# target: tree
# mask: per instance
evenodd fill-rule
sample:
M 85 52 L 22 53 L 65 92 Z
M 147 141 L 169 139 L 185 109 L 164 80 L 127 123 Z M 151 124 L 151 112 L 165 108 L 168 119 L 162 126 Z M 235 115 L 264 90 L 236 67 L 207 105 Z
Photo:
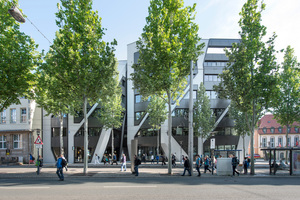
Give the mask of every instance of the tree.
M 156 96 L 151 96 L 150 101 L 147 108 L 147 113 L 149 113 L 148 120 L 149 118 L 149 123 L 152 127 L 153 131 L 157 130 L 157 155 L 159 152 L 159 131 L 161 127 L 161 124 L 167 119 L 167 115 L 168 113 L 166 109 L 166 106 L 165 101 L 164 101 L 160 98 Z
M 221 84 L 215 88 L 220 94 L 232 100 L 236 104 L 238 109 L 245 114 L 248 126 L 251 133 L 251 174 L 254 174 L 254 128 L 263 113 L 270 105 L 276 86 L 277 78 L 276 80 L 277 67 L 274 46 L 275 34 L 264 43 L 264 37 L 266 34 L 266 27 L 261 24 L 261 13 L 265 8 L 265 4 L 263 3 L 259 6 L 259 0 L 248 0 L 244 5 L 240 14 L 241 18 L 239 22 L 241 29 L 239 33 L 241 37 L 240 43 L 233 44 L 232 48 L 226 51 L 226 55 L 229 59 L 228 65 L 224 68 L 223 72 L 220 76 L 222 80 Z
M 234 128 L 237 133 L 237 135 L 241 136 L 243 139 L 243 157 L 245 157 L 245 151 L 246 153 L 245 146 L 245 137 L 246 135 L 250 135 L 250 131 L 248 125 L 246 115 L 246 113 L 240 112 L 238 108 L 234 101 L 232 101 L 230 106 L 229 113 L 229 117 L 234 120 Z
M 101 19 L 98 15 L 98 12 L 92 11 L 92 0 L 61 0 L 61 8 L 59 3 L 56 15 L 57 18 L 56 23 L 59 29 L 56 33 L 56 37 L 51 48 L 48 53 L 47 62 L 48 66 L 54 69 L 50 71 L 55 71 L 63 77 L 62 87 L 67 88 L 70 93 L 70 97 L 75 98 L 71 101 L 83 105 L 84 121 L 84 174 L 87 174 L 88 160 L 88 131 L 87 108 L 87 102 L 92 105 L 99 101 L 103 97 L 112 95 L 114 90 L 110 89 L 114 86 L 114 78 L 117 74 L 116 62 L 114 53 L 116 42 L 115 40 L 109 44 L 103 41 L 104 29 L 101 25 Z
M 215 116 L 211 108 L 210 107 L 210 101 L 206 93 L 205 87 L 204 86 L 202 82 L 201 81 L 197 94 L 197 98 L 194 104 L 194 116 L 193 114 L 194 130 L 195 136 L 200 137 L 201 137 L 202 141 L 202 145 L 203 143 L 203 138 L 207 138 L 212 131 L 215 123 Z M 203 152 L 203 147 L 202 150 Z
M 141 36 L 137 42 L 137 48 L 139 51 L 139 57 L 138 64 L 132 65 L 135 72 L 131 74 L 134 86 L 142 96 L 147 97 L 152 95 L 156 95 L 164 99 L 168 105 L 168 143 L 169 153 L 168 158 L 171 159 L 171 142 L 172 126 L 171 105 L 172 101 L 176 101 L 178 97 L 182 95 L 187 83 L 186 79 L 190 72 L 190 61 L 196 61 L 201 52 L 204 44 L 199 44 L 200 40 L 198 36 L 198 26 L 193 21 L 195 18 L 194 14 L 195 10 L 195 4 L 191 7 L 184 7 L 183 0 L 151 0 L 150 5 L 148 9 L 149 15 L 146 19 L 146 23 Z M 168 173 L 171 174 L 172 170 L 171 161 L 168 164 Z
M 49 115 L 53 115 L 59 118 L 60 124 L 60 132 L 59 136 L 60 140 L 60 154 L 64 155 L 63 138 L 63 116 L 66 114 L 75 114 L 74 111 L 80 109 L 80 105 L 75 105 L 76 102 L 72 101 L 74 98 L 70 96 L 69 88 L 67 87 L 64 88 L 64 79 L 60 75 L 56 73 L 55 68 L 50 66 L 45 62 L 39 66 L 36 72 L 37 80 L 34 90 L 35 95 L 34 98 L 39 106 L 43 108 L 47 112 L 46 116 Z M 46 56 L 44 61 L 48 61 L 48 57 Z
M 0 19 L 0 84 L 0 112 L 1 112 L 13 103 L 18 104 L 20 103 L 19 98 L 22 97 L 28 97 L 32 95 L 31 90 L 34 84 L 35 79 L 35 75 L 33 73 L 40 60 L 40 55 L 36 50 L 38 45 L 36 45 L 33 39 L 21 32 L 19 23 L 13 18 L 9 15 L 8 10 L 12 5 L 12 3 L 8 1 L 0 1 L 0 10 L 1 14 Z M 17 0 L 13 2 L 17 5 Z
M 112 157 L 114 153 L 114 128 L 118 128 L 121 127 L 122 123 L 122 117 L 124 117 L 124 112 L 123 114 L 124 109 L 121 104 L 121 97 L 122 93 L 121 89 L 119 85 L 118 76 L 114 77 L 115 85 L 111 88 L 114 92 L 112 95 L 103 97 L 100 103 L 101 107 L 98 118 L 104 128 L 108 129 L 111 128 L 112 130 L 111 135 L 112 133 Z
M 294 122 L 300 121 L 300 101 L 299 103 L 300 95 L 300 65 L 297 61 L 297 59 L 294 55 L 294 49 L 289 46 L 286 49 L 284 57 L 284 61 L 282 64 L 282 70 L 279 76 L 279 86 L 278 84 L 279 89 L 275 99 L 274 99 L 273 114 L 278 123 L 282 125 L 282 126 L 286 126 L 286 147 L 288 147 L 288 129 L 292 126 Z M 288 151 L 286 151 L 286 163 L 288 159 Z

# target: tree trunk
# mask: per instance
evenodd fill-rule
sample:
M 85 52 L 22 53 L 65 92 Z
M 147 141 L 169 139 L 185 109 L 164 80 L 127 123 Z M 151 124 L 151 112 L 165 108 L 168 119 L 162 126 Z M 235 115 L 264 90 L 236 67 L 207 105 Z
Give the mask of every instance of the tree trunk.
M 189 133 L 188 137 L 189 143 L 188 148 L 188 152 L 190 164 L 190 167 L 191 175 L 193 175 L 193 61 L 191 61 L 190 65 L 190 82 L 189 99 L 189 118 L 188 122 L 189 126 Z
M 156 154 L 159 155 L 159 134 L 160 136 L 159 132 L 159 128 L 157 131 L 157 143 Z
M 286 148 L 288 148 L 288 129 L 289 125 L 286 125 Z M 285 159 L 286 157 L 285 162 L 287 165 L 288 163 L 288 150 L 286 150 L 286 151 L 285 154 L 286 152 Z
M 114 155 L 114 134 L 113 127 L 111 132 L 112 136 L 112 152 L 111 150 L 112 154 L 111 153 L 112 157 L 112 165 L 113 163 L 114 159 L 113 161 Z
M 168 152 L 169 150 L 168 155 L 168 174 L 172 174 L 172 163 L 170 159 L 171 159 L 171 145 L 172 129 L 172 117 L 171 112 L 172 114 L 171 105 L 171 95 L 169 90 L 167 94 L 168 96 L 168 107 L 169 111 L 168 116 Z
M 87 111 L 87 97 L 84 97 L 84 107 L 83 105 L 84 113 L 84 172 L 83 170 L 84 175 L 87 175 L 88 165 L 88 128 Z
M 63 139 L 63 115 L 61 112 L 59 116 L 60 124 L 60 132 L 59 136 L 60 140 L 60 155 L 64 155 Z

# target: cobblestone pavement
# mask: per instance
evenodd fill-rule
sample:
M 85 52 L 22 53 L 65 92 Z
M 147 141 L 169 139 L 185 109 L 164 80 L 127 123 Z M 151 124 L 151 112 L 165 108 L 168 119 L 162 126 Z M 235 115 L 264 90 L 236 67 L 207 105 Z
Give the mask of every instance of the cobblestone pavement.
M 127 171 L 120 171 L 120 165 L 107 165 L 99 164 L 95 165 L 93 164 L 89 164 L 87 176 L 83 174 L 83 164 L 70 164 L 68 167 L 68 171 L 64 171 L 65 178 L 70 178 L 74 177 L 78 178 L 83 177 L 99 178 L 103 177 L 120 178 L 126 178 L 135 177 L 131 171 L 130 162 L 127 166 Z M 57 178 L 55 164 L 45 164 L 41 171 L 39 175 L 36 174 L 36 167 L 33 165 L 13 165 L 9 166 L 5 165 L 0 165 L 0 179 L 7 178 Z M 172 175 L 168 175 L 168 169 L 167 165 L 163 166 L 160 164 L 150 164 L 142 164 L 139 168 L 139 177 L 160 177 L 164 178 L 169 177 L 180 176 L 183 172 L 183 167 L 179 164 L 174 168 L 172 168 Z M 275 177 L 290 176 L 288 170 L 278 170 L 276 175 L 270 175 L 268 165 L 265 163 L 258 163 L 255 167 L 255 175 L 251 175 L 249 174 L 245 175 L 241 173 L 239 178 L 248 177 L 268 177 L 273 176 Z M 211 173 L 203 173 L 203 167 L 201 170 L 202 176 L 200 177 L 219 177 L 216 170 L 213 176 Z M 194 177 L 197 173 L 194 168 Z

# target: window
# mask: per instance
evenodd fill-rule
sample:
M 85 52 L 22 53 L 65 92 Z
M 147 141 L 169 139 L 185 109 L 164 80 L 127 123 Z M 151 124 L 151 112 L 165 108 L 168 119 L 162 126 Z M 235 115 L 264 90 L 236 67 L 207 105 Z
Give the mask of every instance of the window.
M 288 127 L 287 130 L 289 134 L 291 130 L 291 127 Z
M 27 121 L 27 112 L 26 108 L 21 108 L 21 115 L 20 120 L 21 118 L 20 122 L 23 123 Z
M 270 139 L 270 147 L 275 147 L 275 139 L 276 138 L 272 137 Z
M 282 133 L 282 127 L 279 127 L 278 129 L 279 133 Z
M 265 127 L 262 129 L 264 134 L 265 133 L 267 132 L 267 128 Z
M 291 137 L 288 137 L 288 145 L 290 148 L 291 144 Z
M 274 133 L 275 129 L 276 128 L 272 127 L 270 129 L 271 133 Z
M 299 128 L 297 127 L 293 128 L 295 129 L 295 133 L 298 133 L 299 132 Z
M 142 102 L 142 96 L 140 95 L 135 95 L 135 103 L 139 103 Z
M 206 93 L 209 99 L 217 99 L 217 93 L 214 91 L 206 91 Z
M 193 91 L 193 99 L 196 99 L 197 95 L 197 91 Z M 188 91 L 184 97 L 184 99 L 189 99 L 189 93 Z
M 6 110 L 3 110 L 3 112 L 1 112 L 1 119 L 0 123 L 3 124 L 7 123 L 6 122 Z
M 283 138 L 282 137 L 278 137 L 278 146 L 281 147 L 283 146 Z
M 267 138 L 265 137 L 263 138 L 262 139 L 262 147 L 267 147 Z
M 7 148 L 6 141 L 6 136 L 4 135 L 0 135 L 0 149 L 6 149 Z
M 19 134 L 15 135 L 13 135 L 13 148 L 16 149 L 20 149 L 21 147 L 21 141 L 22 143 L 21 139 L 21 135 Z
M 16 123 L 16 109 L 11 109 L 10 112 L 11 110 L 11 114 L 10 123 Z
M 143 117 L 144 113 L 145 112 L 136 112 L 135 115 L 135 120 L 139 120 Z
M 211 81 L 218 82 L 219 81 L 220 83 L 221 79 L 218 75 L 205 75 L 204 77 L 204 81 L 209 82 L 213 82 Z
M 299 146 L 299 136 L 295 136 L 294 139 L 294 146 Z

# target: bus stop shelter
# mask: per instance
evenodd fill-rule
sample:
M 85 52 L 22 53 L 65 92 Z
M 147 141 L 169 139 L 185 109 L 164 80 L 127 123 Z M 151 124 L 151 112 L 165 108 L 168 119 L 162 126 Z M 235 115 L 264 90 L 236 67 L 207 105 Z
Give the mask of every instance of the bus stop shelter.
M 273 148 L 265 148 L 260 150 L 269 152 L 269 163 L 270 175 L 273 174 L 275 175 L 277 170 L 278 165 L 279 166 L 276 162 L 276 152 L 281 151 L 288 151 L 290 152 L 290 156 L 289 161 L 290 162 L 289 171 L 290 175 L 296 174 L 300 174 L 300 148 L 298 147 L 293 147 L 295 148 L 289 147 L 277 147 Z M 272 160 L 272 152 L 273 154 L 273 163 Z M 273 168 L 273 173 L 272 171 Z

